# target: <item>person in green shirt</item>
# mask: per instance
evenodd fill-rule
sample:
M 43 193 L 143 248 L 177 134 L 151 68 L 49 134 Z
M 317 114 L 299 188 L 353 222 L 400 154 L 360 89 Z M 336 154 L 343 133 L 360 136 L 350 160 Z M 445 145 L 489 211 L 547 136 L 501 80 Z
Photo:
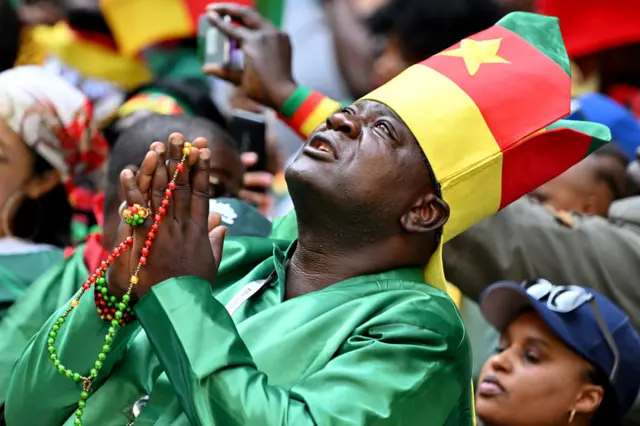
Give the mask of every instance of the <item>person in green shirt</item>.
M 251 206 L 237 199 L 242 181 L 243 170 L 235 144 L 225 132 L 213 123 L 201 118 L 182 116 L 165 117 L 152 115 L 123 132 L 115 144 L 107 165 L 107 186 L 103 204 L 105 214 L 104 234 L 95 236 L 76 248 L 71 256 L 45 273 L 31 285 L 10 309 L 0 323 L 0 405 L 4 404 L 12 366 L 25 348 L 30 338 L 35 335 L 50 316 L 76 293 L 89 273 L 99 267 L 109 254 L 106 250 L 116 244 L 116 230 L 120 220 L 118 209 L 124 198 L 119 182 L 120 171 L 128 166 L 141 164 L 148 150 L 150 142 L 164 138 L 174 130 L 180 129 L 188 136 L 200 135 L 207 139 L 212 153 L 210 165 L 210 183 L 211 209 L 220 214 L 231 235 L 266 236 L 271 230 L 271 223 Z
M 149 202 L 154 217 L 133 228 L 122 221 L 118 230 L 120 245 L 111 252 L 112 259 L 87 280 L 81 291 L 53 315 L 31 341 L 12 372 L 6 406 L 6 423 L 61 425 L 318 425 L 470 425 L 474 423 L 470 349 L 462 320 L 446 289 L 442 266 L 442 243 L 497 210 L 495 181 L 486 179 L 516 159 L 544 165 L 512 176 L 511 196 L 516 197 L 556 175 L 585 155 L 590 142 L 599 145 L 609 137 L 606 127 L 558 123 L 555 131 L 540 132 L 569 109 L 569 80 L 557 21 L 549 17 L 513 14 L 463 46 L 508 28 L 504 41 L 513 63 L 523 60 L 523 50 L 546 66 L 520 68 L 504 65 L 484 68 L 473 78 L 461 57 L 431 57 L 361 100 L 331 115 L 315 131 L 286 174 L 297 216 L 297 241 L 262 238 L 226 238 L 218 216 L 209 217 L 208 176 L 210 152 L 201 138 L 186 144 L 182 135 L 171 135 L 168 152 L 162 142 L 153 144 L 137 174 L 125 169 L 120 177 L 129 208 L 122 213 L 145 212 Z M 215 23 L 241 41 L 247 59 L 243 85 L 253 99 L 272 100 L 288 91 L 279 106 L 304 103 L 306 91 L 290 80 L 264 85 L 280 64 L 272 59 L 275 48 L 287 55 L 287 36 L 267 25 L 253 10 L 223 5 L 216 8 L 254 29 L 234 29 L 216 18 Z M 518 114 L 512 103 L 546 87 L 545 107 L 503 134 L 511 150 L 507 158 L 495 141 L 492 150 L 478 143 L 478 132 L 489 133 L 483 114 Z M 111 322 L 96 313 L 96 304 L 106 297 L 118 300 L 118 310 Z M 482 89 L 491 101 L 481 109 L 462 94 Z M 433 85 L 460 72 L 468 87 Z M 518 32 L 536 35 L 542 44 L 531 45 Z M 556 135 L 567 139 L 564 152 L 555 151 Z M 488 84 L 496 78 L 514 90 Z M 563 83 L 547 86 L 551 74 Z M 539 51 L 556 52 L 553 61 Z M 124 321 L 132 310 L 137 320 Z M 476 127 L 460 126 L 470 120 Z M 38 400 L 38 410 L 28 409 Z
M 0 319 L 15 300 L 20 297 L 29 285 L 50 267 L 63 259 L 63 248 L 70 243 L 72 233 L 71 226 L 73 210 L 72 202 L 76 183 L 80 180 L 96 184 L 107 154 L 107 144 L 100 132 L 95 130 L 92 121 L 92 110 L 85 96 L 68 83 L 37 66 L 23 66 L 0 72 Z

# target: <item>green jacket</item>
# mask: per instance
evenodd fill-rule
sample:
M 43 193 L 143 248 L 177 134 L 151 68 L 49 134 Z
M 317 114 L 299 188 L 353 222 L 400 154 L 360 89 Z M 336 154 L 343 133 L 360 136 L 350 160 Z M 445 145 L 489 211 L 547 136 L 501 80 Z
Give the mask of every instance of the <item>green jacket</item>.
M 424 283 L 421 269 L 398 270 L 350 279 L 312 293 L 283 302 L 285 263 L 293 245 L 288 242 L 253 238 L 229 238 L 225 243 L 223 261 L 213 291 L 208 282 L 194 277 L 175 278 L 155 286 L 135 307 L 139 321 L 119 331 L 85 408 L 84 425 L 121 426 L 131 422 L 146 394 L 150 396 L 134 425 L 271 425 L 426 425 L 464 426 L 473 424 L 470 351 L 462 320 L 448 295 Z M 6 406 L 7 424 L 71 425 L 80 390 L 76 383 L 58 374 L 44 350 L 52 318 L 32 340 L 13 371 Z M 87 292 L 58 334 L 58 352 L 64 364 L 85 374 L 91 368 L 109 326 L 96 316 L 92 292 Z M 229 315 L 225 307 L 246 284 L 271 277 L 264 288 Z
M 64 258 L 63 250 L 55 247 L 50 247 L 52 248 L 30 253 L 0 255 L 0 322 L 9 307 L 26 291 L 30 284 L 52 266 L 56 264 Z
M 14 363 L 21 355 L 30 339 L 37 333 L 52 313 L 68 301 L 77 291 L 89 274 L 83 258 L 84 246 L 79 246 L 71 257 L 51 268 L 32 284 L 26 288 L 21 296 L 8 310 L 0 323 L 0 406 L 5 400 L 10 374 Z
M 51 315 L 61 306 L 73 297 L 89 274 L 84 257 L 86 244 L 77 247 L 72 256 L 49 270 L 25 290 L 18 300 L 7 312 L 0 324 L 0 405 L 4 403 L 11 370 L 15 362 L 23 352 L 32 336 L 36 334 Z M 221 213 L 224 225 L 228 227 L 228 236 L 265 236 L 271 231 L 271 223 L 253 207 L 237 199 L 220 198 L 212 201 L 216 207 L 211 209 Z

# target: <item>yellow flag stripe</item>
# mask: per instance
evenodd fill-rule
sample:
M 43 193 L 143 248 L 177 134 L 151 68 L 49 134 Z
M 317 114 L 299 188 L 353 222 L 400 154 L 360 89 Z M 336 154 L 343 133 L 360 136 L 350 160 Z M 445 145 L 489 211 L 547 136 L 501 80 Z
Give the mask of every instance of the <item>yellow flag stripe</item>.
M 121 53 L 125 56 L 133 56 L 139 53 L 143 49 L 160 41 L 183 38 L 192 36 L 195 30 L 188 10 L 183 1 L 177 0 L 100 0 L 100 6 L 103 14 L 112 32 Z
M 125 89 L 130 90 L 150 81 L 153 77 L 151 71 L 138 59 L 123 57 L 104 47 L 95 43 L 75 39 L 72 33 L 63 21 L 52 27 L 37 27 L 34 31 L 34 38 L 39 43 L 50 53 L 54 55 L 67 65 L 77 70 L 86 77 L 110 81 Z
M 485 217 L 497 211 L 500 205 L 501 195 L 502 157 L 501 151 L 478 107 L 470 96 L 451 80 L 428 66 L 420 64 L 411 67 L 398 77 L 365 97 L 387 105 L 398 114 L 416 137 L 430 163 L 436 178 L 441 185 L 443 198 L 449 204 L 451 212 L 449 220 L 444 229 L 444 241 L 448 240 L 478 221 L 478 217 Z M 459 180 L 455 178 L 472 170 L 473 175 Z M 460 147 L 465 152 L 458 152 L 451 147 Z M 483 191 L 477 191 L 479 181 Z
M 330 116 L 336 112 L 340 107 L 339 103 L 325 96 L 305 120 L 301 126 L 300 133 L 307 136 L 311 133 Z

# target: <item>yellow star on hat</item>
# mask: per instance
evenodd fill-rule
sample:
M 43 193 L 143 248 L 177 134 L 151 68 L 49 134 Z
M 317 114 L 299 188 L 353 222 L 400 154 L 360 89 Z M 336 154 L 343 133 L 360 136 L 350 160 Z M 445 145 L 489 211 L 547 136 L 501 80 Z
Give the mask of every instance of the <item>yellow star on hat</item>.
M 496 39 L 478 41 L 471 39 L 465 39 L 461 41 L 459 48 L 439 53 L 438 55 L 443 56 L 459 57 L 463 59 L 470 75 L 475 75 L 482 64 L 489 63 L 501 63 L 508 64 L 511 62 L 497 55 L 502 39 L 498 38 Z

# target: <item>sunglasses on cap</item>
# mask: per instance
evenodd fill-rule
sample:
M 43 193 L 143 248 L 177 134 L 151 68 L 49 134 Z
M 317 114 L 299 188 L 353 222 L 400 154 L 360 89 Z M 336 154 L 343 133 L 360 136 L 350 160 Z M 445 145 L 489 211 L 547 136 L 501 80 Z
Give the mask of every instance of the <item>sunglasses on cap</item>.
M 542 279 L 531 282 L 526 282 L 522 284 L 528 295 L 533 298 L 539 301 L 544 301 L 546 297 L 546 307 L 553 312 L 562 314 L 571 312 L 588 303 L 592 309 L 600 330 L 613 355 L 614 362 L 609 377 L 610 383 L 614 384 L 616 379 L 619 361 L 620 357 L 618 348 L 608 327 L 599 309 L 594 296 L 585 289 L 577 286 L 558 286 L 554 285 L 548 281 Z

